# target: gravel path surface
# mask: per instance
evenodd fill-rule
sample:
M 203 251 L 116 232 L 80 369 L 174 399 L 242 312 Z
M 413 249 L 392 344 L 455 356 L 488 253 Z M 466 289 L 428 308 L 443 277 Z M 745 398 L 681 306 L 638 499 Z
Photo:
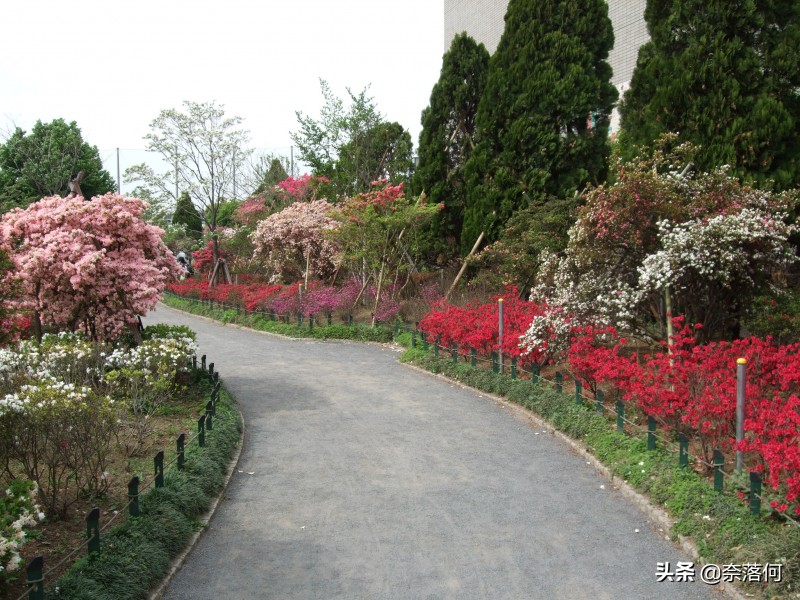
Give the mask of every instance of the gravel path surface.
M 292 340 L 224 326 L 161 306 L 145 321 L 188 325 L 197 331 L 201 354 L 206 353 L 239 403 L 246 423 L 245 441 L 238 468 L 208 528 L 166 590 L 163 599 L 224 600 L 273 598 L 370 599 L 486 598 L 491 599 L 653 599 L 724 598 L 716 589 L 701 583 L 656 582 L 656 563 L 692 560 L 650 526 L 646 517 L 562 441 L 517 417 L 489 398 L 398 364 L 396 349 L 356 343 Z

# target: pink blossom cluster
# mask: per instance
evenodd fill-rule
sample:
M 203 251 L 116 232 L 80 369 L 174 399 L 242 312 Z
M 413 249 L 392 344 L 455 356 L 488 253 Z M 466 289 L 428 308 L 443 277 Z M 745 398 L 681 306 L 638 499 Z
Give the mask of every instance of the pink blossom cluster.
M 16 302 L 18 307 L 37 313 L 43 326 L 72 331 L 83 329 L 94 339 L 111 339 L 119 335 L 123 329 L 155 306 L 168 282 L 180 276 L 180 266 L 162 241 L 162 230 L 145 222 L 142 215 L 147 205 L 144 201 L 110 193 L 87 201 L 81 197 L 63 198 L 55 196 L 44 198 L 25 209 L 17 209 L 5 214 L 0 222 L 0 246 L 7 251 L 14 268 L 3 284 L 19 283 L 22 295 Z

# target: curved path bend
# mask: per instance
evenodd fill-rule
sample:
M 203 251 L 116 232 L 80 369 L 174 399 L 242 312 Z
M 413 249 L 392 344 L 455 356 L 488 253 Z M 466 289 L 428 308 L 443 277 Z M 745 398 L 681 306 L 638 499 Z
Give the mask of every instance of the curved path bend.
M 721 593 L 703 583 L 656 582 L 656 563 L 691 560 L 648 523 L 648 518 L 562 441 L 536 428 L 484 396 L 398 364 L 396 349 L 358 343 L 293 340 L 216 324 L 160 306 L 146 321 L 188 325 L 197 332 L 201 353 L 207 354 L 239 402 L 246 424 L 245 442 L 235 474 L 205 532 L 162 595 L 166 600 L 317 599 L 430 599 L 449 598 L 524 599 L 721 599 Z

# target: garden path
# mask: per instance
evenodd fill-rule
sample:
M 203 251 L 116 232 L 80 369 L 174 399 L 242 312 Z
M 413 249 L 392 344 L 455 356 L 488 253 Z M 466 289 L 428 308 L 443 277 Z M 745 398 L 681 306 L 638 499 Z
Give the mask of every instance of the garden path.
M 400 365 L 395 349 L 371 344 L 293 340 L 220 325 L 160 306 L 145 321 L 184 324 L 197 331 L 200 353 L 206 353 L 238 400 L 246 423 L 245 443 L 235 474 L 205 532 L 162 595 L 169 600 L 294 598 L 349 599 L 491 598 L 495 599 L 658 599 L 721 598 L 721 593 L 703 583 L 656 582 L 657 563 L 691 560 L 650 526 L 645 515 L 562 441 L 525 421 L 483 395 Z

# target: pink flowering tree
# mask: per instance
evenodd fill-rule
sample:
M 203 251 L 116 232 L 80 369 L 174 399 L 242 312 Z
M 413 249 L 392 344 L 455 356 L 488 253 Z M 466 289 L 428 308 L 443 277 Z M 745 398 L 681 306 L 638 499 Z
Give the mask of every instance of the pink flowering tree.
M 324 278 L 329 276 L 336 270 L 335 249 L 326 233 L 335 228 L 337 224 L 328 214 L 332 206 L 325 200 L 316 200 L 309 202 L 297 202 L 259 222 L 251 237 L 254 247 L 254 254 L 273 272 L 274 278 L 289 282 L 303 277 L 307 284 L 309 276 Z
M 87 201 L 79 196 L 71 198 L 46 197 L 23 210 L 17 209 L 5 214 L 0 221 L 0 248 L 6 251 L 13 266 L 2 285 L 19 284 L 20 295 L 15 304 L 32 314 L 34 333 L 40 338 L 44 328 L 74 331 L 82 330 L 92 339 L 103 340 L 113 339 L 127 329 L 136 332 L 137 317 L 153 308 L 169 282 L 179 277 L 181 271 L 175 259 L 161 240 L 162 230 L 143 221 L 142 215 L 147 206 L 144 201 L 110 193 Z

